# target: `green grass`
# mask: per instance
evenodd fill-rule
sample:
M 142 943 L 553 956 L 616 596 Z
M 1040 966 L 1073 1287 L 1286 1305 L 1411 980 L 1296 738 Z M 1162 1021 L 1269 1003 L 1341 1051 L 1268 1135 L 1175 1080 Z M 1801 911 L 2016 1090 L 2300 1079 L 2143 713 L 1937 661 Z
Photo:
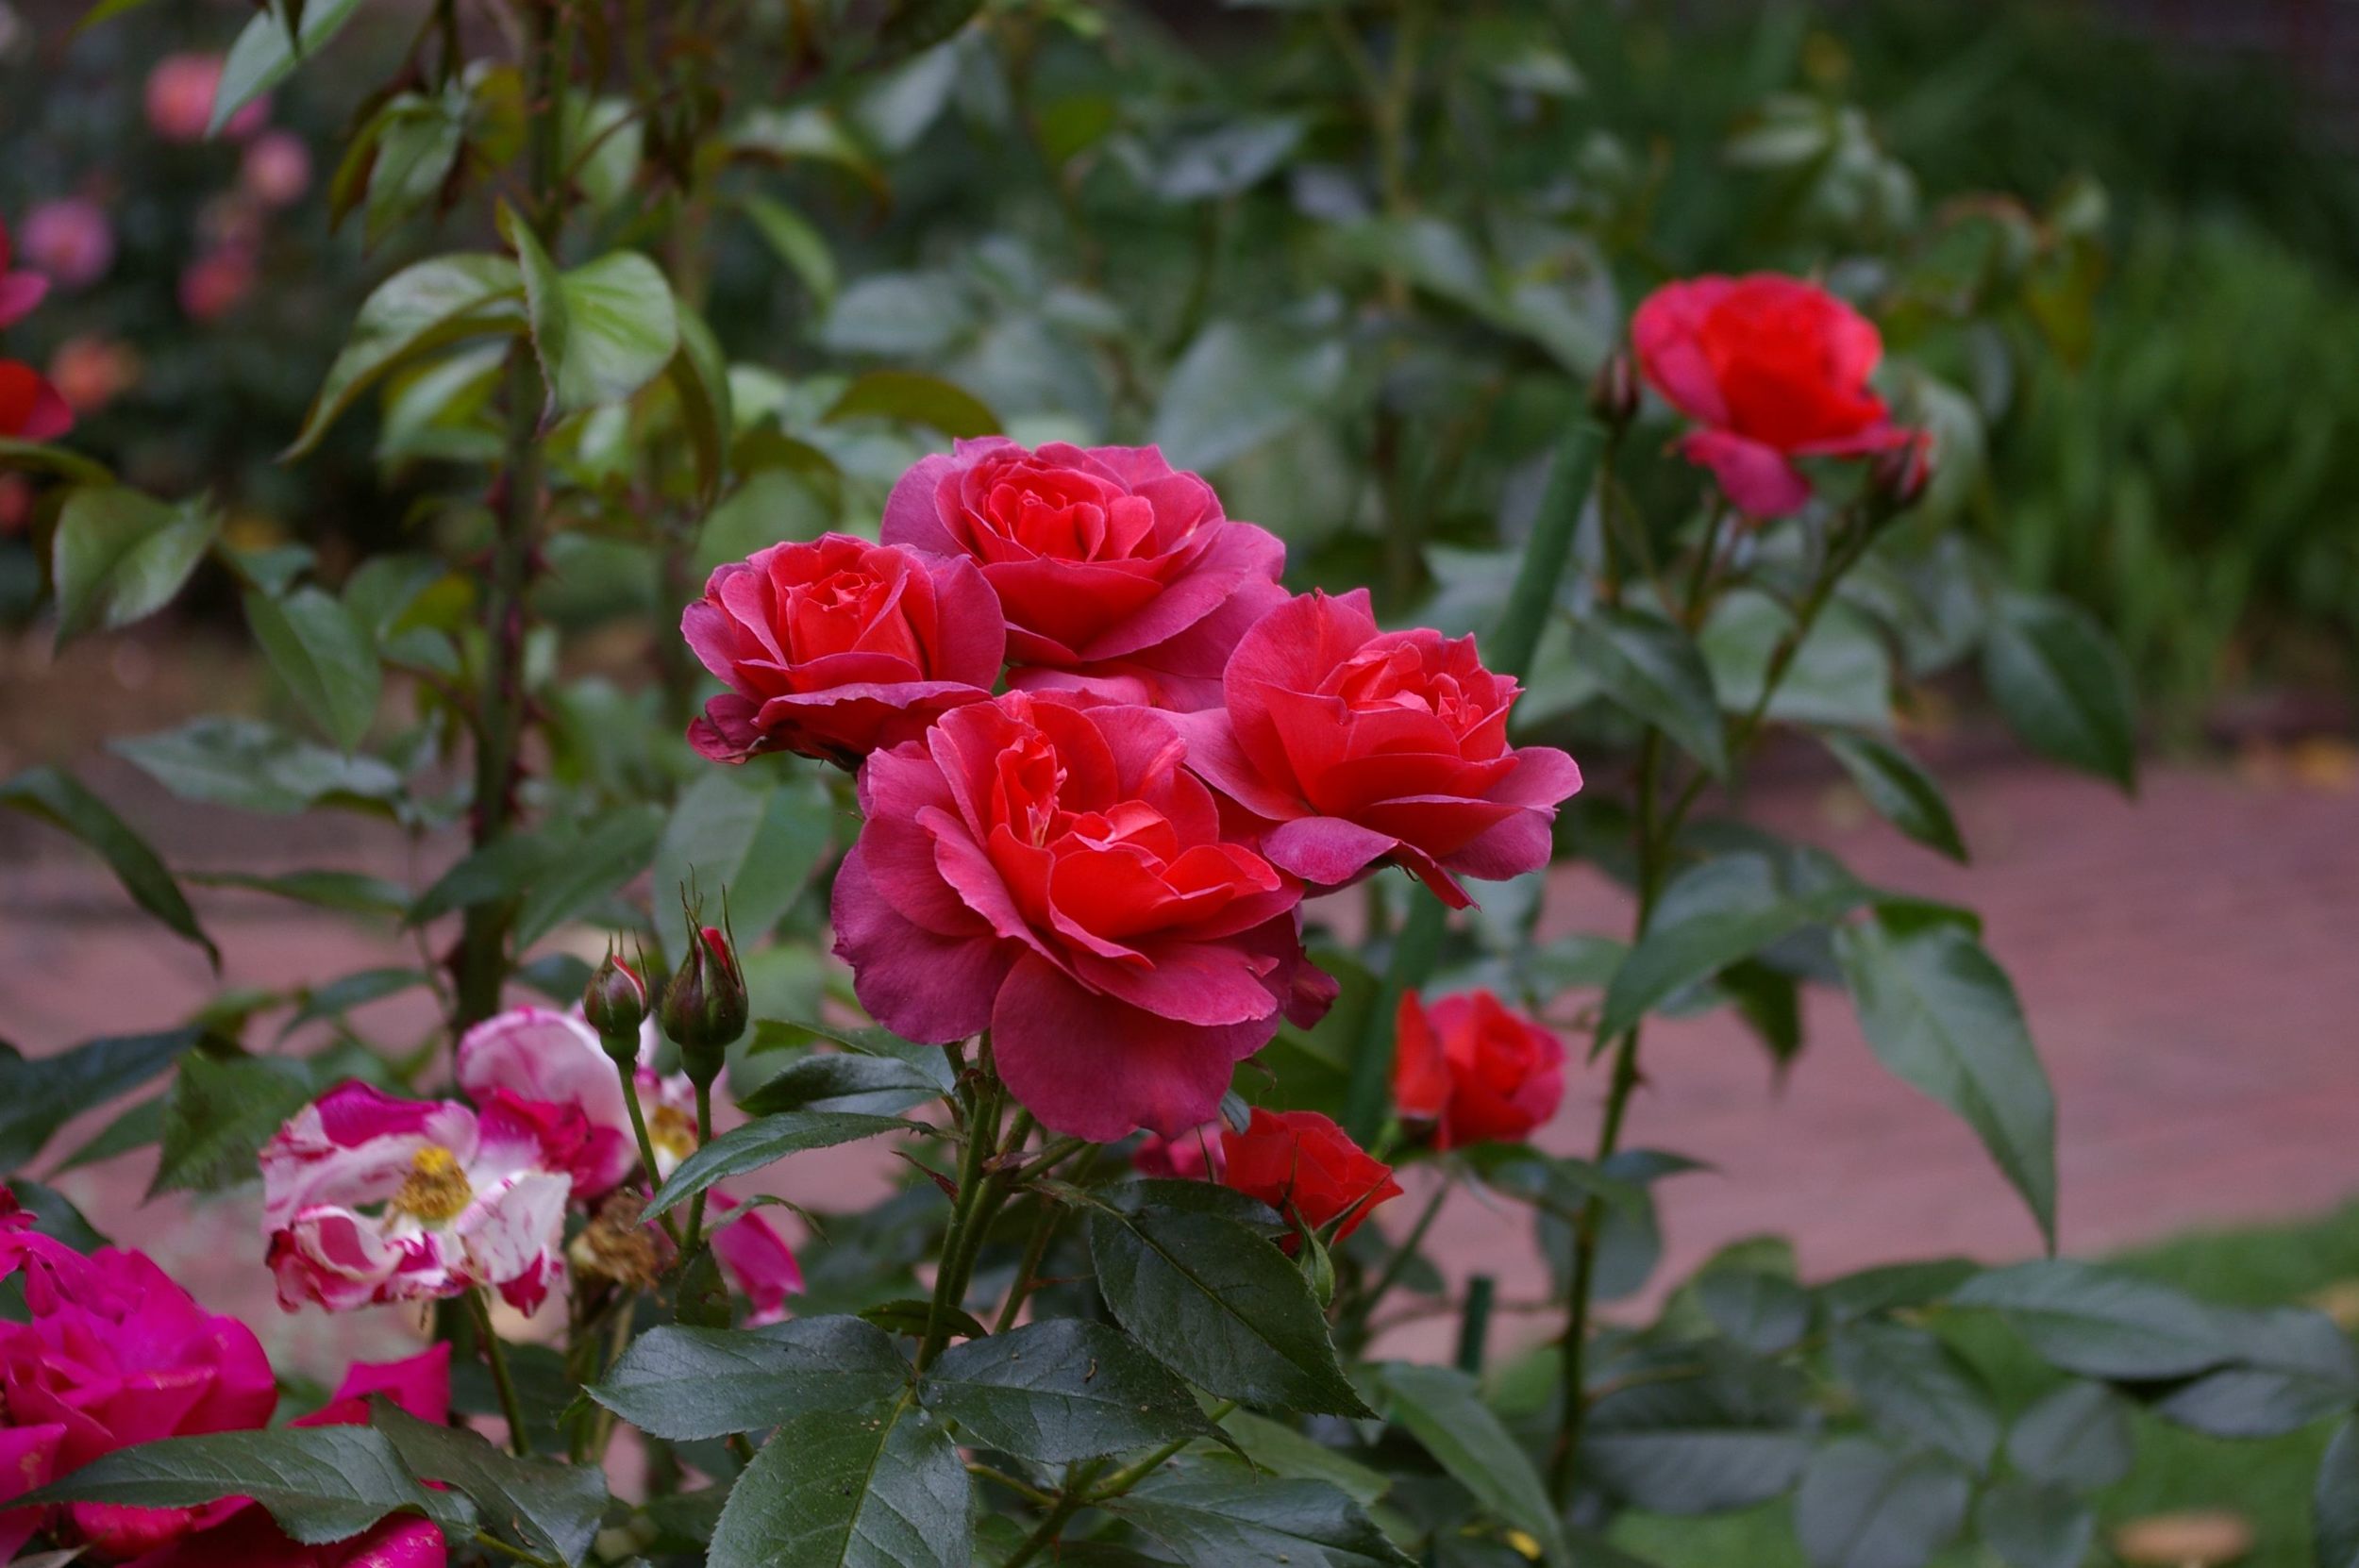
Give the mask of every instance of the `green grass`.
M 2234 1443 L 2200 1437 L 2141 1414 L 2136 1418 L 2138 1460 L 2131 1477 L 2098 1499 L 2106 1524 L 2166 1510 L 2210 1507 L 2234 1510 L 2252 1521 L 2257 1549 L 2239 1568 L 2312 1568 L 2308 1504 L 2312 1477 L 2332 1428 L 2326 1424 L 2275 1441 Z M 2254 1307 L 2292 1304 L 2339 1283 L 2359 1280 L 2359 1203 L 2319 1220 L 2300 1225 L 2199 1232 L 2123 1254 L 2111 1261 L 2217 1303 Z M 1809 1568 L 1793 1540 L 1785 1501 L 1738 1514 L 1701 1520 L 1631 1515 L 1615 1526 L 1614 1541 L 1665 1568 Z M 2006 1329 L 1986 1320 L 1952 1325 L 1954 1344 L 1986 1373 L 2005 1410 L 2018 1410 L 2056 1380 Z M 1944 1555 L 1939 1568 L 1984 1568 L 1995 1560 L 1969 1547 Z

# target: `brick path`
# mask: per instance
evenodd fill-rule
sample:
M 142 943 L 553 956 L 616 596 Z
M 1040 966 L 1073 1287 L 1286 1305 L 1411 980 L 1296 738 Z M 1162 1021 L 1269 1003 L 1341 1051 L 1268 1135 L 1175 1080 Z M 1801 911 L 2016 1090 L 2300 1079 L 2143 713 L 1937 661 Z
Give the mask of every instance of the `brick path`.
M 1986 913 L 1988 942 L 2015 976 L 2060 1094 L 2063 1243 L 2073 1251 L 2101 1250 L 2199 1224 L 2308 1214 L 2359 1190 L 2359 794 L 2158 767 L 2138 803 L 2047 771 L 1999 767 L 1960 779 L 1954 798 L 1978 863 L 1960 871 L 1862 817 L 1855 799 L 1817 785 L 1788 786 L 1757 800 L 1774 825 L 1829 844 L 1868 879 L 1969 902 Z M 1725 1241 L 1768 1229 L 1792 1234 L 1812 1275 L 1948 1250 L 2002 1259 L 2036 1245 L 2032 1225 L 1964 1127 L 1881 1071 L 1859 1040 L 1839 996 L 1811 1002 L 1809 1050 L 1778 1086 L 1758 1048 L 1724 1017 L 1665 1022 L 1649 1028 L 1646 1088 L 1631 1114 L 1631 1139 L 1713 1163 L 1663 1188 L 1669 1270 L 1676 1274 Z M 0 1032 L 36 1055 L 97 1034 L 166 1026 L 205 995 L 211 982 L 197 953 L 125 911 L 119 893 L 56 836 L 0 820 Z M 59 1180 L 105 1228 L 154 1250 L 212 1305 L 247 1314 L 289 1364 L 327 1372 L 355 1350 L 384 1348 L 409 1331 L 400 1313 L 333 1324 L 317 1312 L 286 1319 L 268 1304 L 251 1192 L 196 1205 L 176 1197 L 135 1211 L 152 1160 L 141 1155 Z M 337 920 L 244 894 L 200 899 L 236 984 L 286 984 L 409 957 Z M 319 832 L 181 808 L 111 771 L 102 787 L 187 865 L 229 865 L 263 841 L 285 865 L 331 863 L 287 834 Z M 1461 1199 L 1436 1233 L 1447 1264 L 1498 1273 L 1506 1300 L 1534 1295 L 1542 1278 L 1523 1218 Z M 885 1176 L 876 1161 L 812 1154 L 785 1167 L 787 1188 L 822 1203 L 850 1202 Z M 1579 867 L 1554 892 L 1550 927 L 1620 932 L 1627 918 L 1618 892 Z M 1582 1076 L 1545 1142 L 1569 1153 L 1586 1147 L 1602 1084 Z M 391 1034 L 430 1026 L 422 998 L 380 1002 L 362 1019 Z M 1439 1353 L 1449 1330 L 1439 1322 L 1407 1327 L 1392 1343 L 1412 1353 Z M 357 829 L 327 828 L 340 859 Z

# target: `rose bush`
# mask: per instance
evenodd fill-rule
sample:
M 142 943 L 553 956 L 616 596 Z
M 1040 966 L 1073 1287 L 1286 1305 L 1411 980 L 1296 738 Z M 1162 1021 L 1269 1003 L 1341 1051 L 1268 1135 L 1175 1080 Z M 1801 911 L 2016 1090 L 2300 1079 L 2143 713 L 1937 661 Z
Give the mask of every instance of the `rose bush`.
M 155 1147 L 157 1193 L 261 1187 L 253 1268 L 291 1312 L 319 1307 L 432 1336 L 426 1360 L 348 1376 L 315 1426 L 274 1426 L 259 1352 L 17 1171 L 42 1274 L 1 1335 L 8 1544 L 180 1568 L 648 1561 L 662 1568 L 1022 1568 L 1048 1561 L 1587 1566 L 1653 1551 L 1624 1520 L 1748 1510 L 1825 1567 L 1919 1568 L 1971 1530 L 2014 1568 L 2086 1557 L 2129 1405 L 2213 1434 L 2283 1432 L 2359 1411 L 2359 1363 L 2322 1317 L 2232 1310 L 2083 1263 L 1929 1263 L 1817 1281 L 1765 1240 L 1664 1281 L 1656 1191 L 1702 1160 L 1626 1143 L 1658 1015 L 1726 1009 L 1784 1065 L 1839 986 L 1882 1065 L 1963 1117 L 2049 1242 L 2056 1214 L 2053 1102 L 2014 993 L 1964 911 L 1877 886 L 1745 816 L 1733 781 L 1766 735 L 1822 749 L 1897 831 L 1962 859 L 1960 828 L 1904 740 L 1911 690 L 1978 650 L 1990 699 L 2044 753 L 2126 782 L 2135 725 L 2104 640 L 2064 605 L 2012 592 L 1954 520 L 1978 428 L 1939 367 L 2031 351 L 2093 259 L 2072 222 L 1989 201 L 1916 215 L 1906 176 L 1840 115 L 1841 156 L 1792 172 L 1791 231 L 1727 248 L 1822 259 L 1851 303 L 1799 277 L 1686 275 L 1626 313 L 1624 284 L 1693 260 L 1618 142 L 1567 116 L 1581 80 L 1546 19 L 1485 10 L 1458 33 L 1360 9 L 1252 17 L 1280 115 L 1162 36 L 1051 7 L 840 7 L 824 28 L 777 29 L 759 7 L 594 8 L 566 1 L 428 24 L 324 169 L 326 205 L 393 264 L 323 375 L 290 458 L 344 442 L 363 402 L 417 525 L 365 559 L 274 537 L 244 501 L 166 500 L 56 440 L 57 413 L 15 381 L 5 525 L 36 540 L 62 642 L 138 623 L 202 573 L 250 626 L 275 697 L 118 748 L 159 785 L 214 810 L 367 812 L 406 853 L 203 874 L 203 885 L 337 911 L 386 947 L 354 975 L 224 991 L 183 1026 L 0 1062 L 14 1105 L 0 1153 L 29 1165 L 67 1118 L 164 1079 L 59 1169 Z M 259 125 L 262 92 L 297 110 L 359 6 L 266 7 L 227 56 L 190 55 L 154 77 L 157 135 L 232 134 L 181 288 L 189 313 L 302 319 L 262 278 L 264 219 L 311 171 Z M 80 838 L 167 928 L 218 961 L 216 906 L 70 772 L 38 767 L 0 783 L 0 803 Z M 1572 858 L 1629 912 L 1614 931 L 1561 929 L 1550 864 Z M 1527 1245 L 1433 1249 L 1468 1209 L 1529 1219 Z M 2021 1384 L 1966 1356 L 1988 1319 L 2020 1333 Z M 2349 1426 L 2322 1467 L 2323 1512 L 2355 1517 Z M 87 407 L 120 375 L 59 348 Z M 876 1154 L 854 1178 L 804 1156 L 841 1144 Z M 1420 1325 L 1453 1330 L 1450 1362 L 1418 1361 Z M 980 234 L 965 208 L 1034 214 Z

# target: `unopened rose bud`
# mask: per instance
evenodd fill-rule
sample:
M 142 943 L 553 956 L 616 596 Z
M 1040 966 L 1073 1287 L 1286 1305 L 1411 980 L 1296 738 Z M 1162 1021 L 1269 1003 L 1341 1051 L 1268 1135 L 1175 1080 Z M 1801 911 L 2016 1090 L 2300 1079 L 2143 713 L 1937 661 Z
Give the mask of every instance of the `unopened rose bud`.
M 744 1033 L 749 1015 L 749 1002 L 731 942 L 721 928 L 696 926 L 692 917 L 687 953 L 664 991 L 658 1011 L 663 1033 L 681 1048 L 683 1067 L 693 1081 L 707 1086 L 719 1075 L 726 1049 Z
M 1627 351 L 1616 351 L 1607 359 L 1592 381 L 1589 392 L 1589 409 L 1596 419 L 1610 428 L 1618 428 L 1629 424 L 1639 407 L 1640 386 L 1634 362 Z
M 648 1012 L 648 999 L 644 978 L 611 947 L 608 954 L 585 988 L 582 1004 L 584 1017 L 598 1034 L 609 1056 L 628 1065 L 637 1063 L 641 1026 Z
M 1907 442 L 1883 453 L 1876 460 L 1871 473 L 1872 488 L 1890 514 L 1907 510 L 1922 498 L 1932 479 L 1931 438 L 1927 432 L 1915 432 Z

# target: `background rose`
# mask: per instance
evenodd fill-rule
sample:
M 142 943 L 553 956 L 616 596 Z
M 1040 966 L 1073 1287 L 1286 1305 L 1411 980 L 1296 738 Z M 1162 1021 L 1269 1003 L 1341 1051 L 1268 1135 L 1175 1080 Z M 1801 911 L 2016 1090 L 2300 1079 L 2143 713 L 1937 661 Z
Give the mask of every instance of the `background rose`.
M 1780 516 L 1800 508 L 1812 494 L 1809 483 L 1791 459 L 1797 456 L 1858 457 L 1908 443 L 1914 433 L 1891 424 L 1886 405 L 1867 385 L 1882 351 L 1877 328 L 1847 303 L 1801 280 L 1764 273 L 1738 278 L 1705 276 L 1666 285 L 1643 302 L 1631 324 L 1632 340 L 1645 376 L 1673 406 L 1707 427 L 1682 438 L 1679 449 L 1692 460 L 1710 467 L 1732 504 L 1757 519 Z
M 69 405 L 50 383 L 28 364 L 0 359 L 0 438 L 50 442 L 72 428 L 73 417 Z
M 1434 1146 L 1443 1150 L 1482 1141 L 1519 1142 L 1555 1114 L 1564 1097 L 1564 1043 L 1551 1032 L 1506 1008 L 1491 992 L 1480 990 L 1441 998 L 1429 1008 L 1414 991 L 1404 993 L 1397 1012 L 1395 1099 L 1404 1120 L 1432 1124 Z
M 67 198 L 38 205 L 26 213 L 21 236 L 26 259 L 61 288 L 75 290 L 89 286 L 105 275 L 115 258 L 115 241 L 112 225 L 104 208 L 86 198 Z M 5 241 L 0 241 L 0 272 L 6 272 Z M 0 296 L 6 296 L 8 279 L 0 276 Z M 0 299 L 0 319 L 7 315 L 4 297 Z
M 1388 1165 L 1363 1151 L 1329 1116 L 1308 1109 L 1275 1112 L 1256 1108 L 1244 1133 L 1224 1126 L 1222 1140 L 1225 1166 L 1222 1182 L 1317 1230 L 1341 1218 L 1332 1239 L 1339 1242 L 1352 1233 L 1377 1207 L 1402 1193 Z M 1286 1246 L 1293 1251 L 1298 1239 L 1287 1238 Z
M 1294 599 L 1266 617 L 1241 641 L 1225 675 L 1227 709 L 1181 715 L 1190 768 L 1269 826 L 1259 846 L 1273 863 L 1321 888 L 1343 885 L 1382 860 L 1406 866 L 1453 908 L 1471 902 L 1455 876 L 1503 880 L 1546 865 L 1556 805 L 1581 788 L 1581 772 L 1565 753 L 1549 747 L 1510 748 L 1505 736 L 1517 682 L 1481 668 L 1472 637 L 1449 641 L 1431 629 L 1381 633 L 1364 589 L 1337 597 L 1319 592 Z
M 833 888 L 836 950 L 852 964 L 858 997 L 885 1026 L 912 1040 L 943 1043 L 992 1027 L 997 1067 L 1012 1093 L 1047 1127 L 1105 1142 L 1143 1125 L 1169 1137 L 1210 1118 L 1237 1061 L 1269 1041 L 1283 1008 L 1315 1017 L 1316 1001 L 1296 1002 L 1303 959 L 1296 924 L 1300 887 L 1245 846 L 1224 841 L 1212 794 L 1180 770 L 1181 742 L 1167 714 L 1019 692 L 947 714 L 922 741 L 874 755 L 860 776 L 864 826 Z
M 815 541 L 779 543 L 713 572 L 703 598 L 683 612 L 682 633 L 707 668 L 732 690 L 711 700 L 689 732 L 692 744 L 713 760 L 739 761 L 759 752 L 780 749 L 839 761 L 917 737 L 943 710 L 987 697 L 998 676 L 1007 640 L 997 603 L 972 562 L 829 533 Z
M 0 219 L 0 327 L 8 326 L 28 314 L 47 294 L 50 279 L 42 273 L 30 271 L 12 271 L 12 246 L 7 223 Z
M 885 542 L 975 559 L 1001 602 L 1009 628 L 1007 651 L 1016 686 L 1078 686 L 1123 700 L 1183 709 L 1216 705 L 1225 659 L 1244 631 L 1285 596 L 1277 582 L 1284 561 L 1283 543 L 1257 525 L 1228 521 L 1213 489 L 1194 473 L 1174 472 L 1157 448 L 1045 445 L 1035 451 L 995 437 L 956 442 L 952 455 L 924 458 L 897 481 L 885 509 L 881 533 Z

